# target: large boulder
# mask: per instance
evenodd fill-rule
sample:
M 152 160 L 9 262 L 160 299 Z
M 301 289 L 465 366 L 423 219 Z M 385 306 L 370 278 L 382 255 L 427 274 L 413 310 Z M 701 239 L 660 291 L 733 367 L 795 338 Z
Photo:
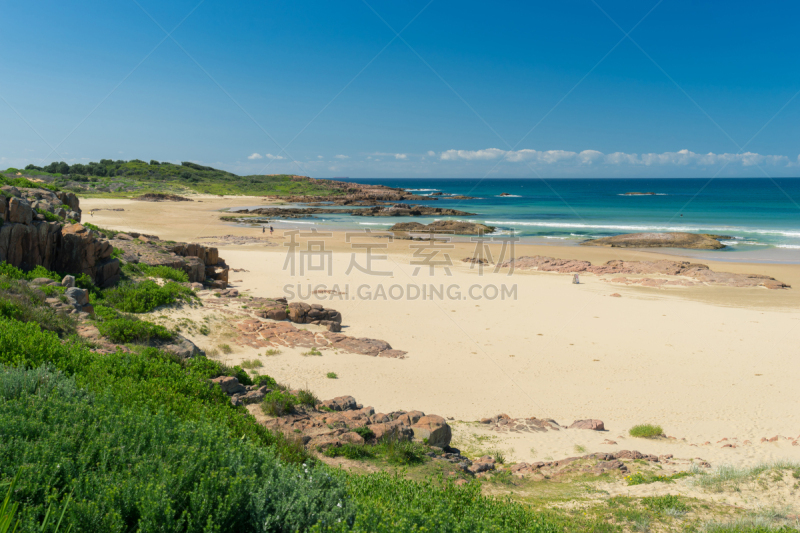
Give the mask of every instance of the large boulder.
M 20 198 L 13 197 L 9 199 L 8 206 L 8 210 L 9 214 L 8 218 L 9 222 L 29 225 L 32 223 L 33 217 L 33 211 L 29 203 L 25 200 Z
M 591 419 L 587 419 L 583 420 L 576 420 L 567 428 L 572 429 L 586 429 L 596 431 L 605 431 L 604 424 L 601 420 Z
M 663 247 L 697 249 L 720 249 L 725 247 L 719 239 L 729 239 L 730 237 L 717 235 L 688 233 L 682 232 L 667 232 L 665 233 L 641 233 L 625 234 L 609 237 L 595 239 L 582 242 L 581 245 L 592 246 L 619 247 L 635 247 L 639 248 L 650 247 Z
M 452 430 L 443 417 L 436 415 L 428 415 L 420 418 L 416 423 L 411 426 L 415 441 L 426 443 L 431 446 L 435 446 L 443 448 L 449 446 L 452 436 Z

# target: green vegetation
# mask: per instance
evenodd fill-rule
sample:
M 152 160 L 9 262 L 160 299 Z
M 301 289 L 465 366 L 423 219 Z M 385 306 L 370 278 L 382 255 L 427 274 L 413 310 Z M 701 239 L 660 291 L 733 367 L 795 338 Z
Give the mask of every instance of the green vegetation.
M 63 188 L 87 194 L 138 195 L 147 192 L 179 192 L 189 190 L 207 194 L 272 195 L 331 195 L 344 194 L 341 190 L 332 189 L 326 182 L 297 179 L 291 175 L 258 175 L 242 176 L 190 162 L 175 163 L 133 160 L 129 161 L 103 159 L 99 162 L 70 165 L 64 162 L 54 162 L 42 167 L 29 165 L 23 170 L 9 169 L 0 175 L 0 185 L 10 184 L 19 187 L 34 187 Z M 16 176 L 16 172 L 20 172 L 25 176 L 43 180 L 48 183 L 32 183 L 26 177 Z
M 266 349 L 265 355 L 269 356 L 278 355 L 282 353 L 281 350 L 272 348 L 267 350 Z
M 141 264 L 125 263 L 127 275 L 140 274 L 147 277 L 154 277 L 172 281 L 185 283 L 189 281 L 188 275 L 186 272 L 170 267 L 162 265 L 156 266 L 152 266 L 145 264 Z
M 629 435 L 633 437 L 646 438 L 651 438 L 659 436 L 663 434 L 663 430 L 661 426 L 649 424 L 642 424 L 632 427 L 629 431 Z
M 710 473 L 703 473 L 697 472 L 694 481 L 696 486 L 719 493 L 727 488 L 738 490 L 741 483 L 755 480 L 763 474 L 772 473 L 780 481 L 783 477 L 785 472 L 791 472 L 792 478 L 800 478 L 800 463 L 788 461 L 776 461 L 774 462 L 762 463 L 752 467 L 741 468 L 729 465 L 722 465 Z
M 233 350 L 232 349 L 230 345 L 226 344 L 219 344 L 218 347 L 222 353 L 227 354 L 231 354 Z
M 50 331 L 62 336 L 75 333 L 75 326 L 74 319 L 66 314 L 57 312 L 45 304 L 44 300 L 45 294 L 0 273 L 0 317 L 11 319 L 22 322 L 33 322 L 39 324 L 42 330 Z M 0 267 L 1 272 L 6 264 L 2 263 Z
M 143 313 L 151 311 L 158 307 L 173 304 L 179 301 L 190 302 L 196 299 L 194 292 L 189 288 L 174 282 L 168 282 L 161 286 L 151 280 L 146 280 L 138 283 L 124 282 L 116 287 L 103 292 L 103 302 L 124 312 L 133 313 Z
M 152 339 L 163 340 L 171 340 L 175 335 L 165 327 L 145 321 L 133 316 L 122 314 L 111 308 L 101 305 L 96 305 L 95 310 L 98 331 L 104 336 L 116 343 L 146 343 Z
M 322 354 L 319 349 L 315 348 L 311 348 L 308 352 L 304 352 L 300 355 L 307 356 L 321 356 Z
M 629 486 L 645 484 L 649 484 L 657 482 L 661 482 L 670 483 L 677 479 L 688 477 L 694 475 L 690 472 L 680 472 L 667 476 L 661 476 L 650 473 L 638 472 L 625 477 L 625 480 Z
M 350 516 L 349 505 L 336 505 L 347 501 L 344 480 L 309 466 L 301 468 L 280 462 L 272 452 L 247 439 L 230 439 L 226 429 L 204 421 L 188 422 L 175 414 L 134 406 L 111 393 L 92 394 L 80 389 L 76 381 L 55 370 L 0 367 L 0 427 L 5 428 L 0 438 L 0 471 L 4 477 L 13 477 L 23 466 L 13 499 L 24 504 L 16 510 L 23 531 L 38 530 L 49 504 L 65 505 L 70 494 L 73 500 L 66 509 L 65 521 L 76 531 L 126 531 L 132 529 L 142 531 L 237 531 L 304 530 L 318 522 L 335 523 Z
M 7 185 L 19 188 L 43 188 L 58 192 L 59 188 L 46 183 L 35 182 L 28 179 L 29 178 L 14 176 L 18 172 L 24 172 L 13 168 L 9 168 L 4 173 L 0 173 L 0 186 L 4 186 Z
M 281 416 L 292 413 L 294 410 L 297 400 L 295 396 L 283 391 L 272 391 L 266 395 L 261 405 L 263 413 L 272 416 Z
M 338 375 L 334 372 L 328 372 L 326 375 L 327 378 L 332 379 L 338 379 Z
M 245 360 L 240 363 L 240 366 L 245 369 L 253 369 L 263 367 L 263 363 L 259 360 L 257 359 L 254 359 L 250 360 Z
M 43 215 L 46 221 L 51 222 L 63 222 L 63 219 L 52 213 L 43 209 L 37 208 L 36 211 L 39 214 Z

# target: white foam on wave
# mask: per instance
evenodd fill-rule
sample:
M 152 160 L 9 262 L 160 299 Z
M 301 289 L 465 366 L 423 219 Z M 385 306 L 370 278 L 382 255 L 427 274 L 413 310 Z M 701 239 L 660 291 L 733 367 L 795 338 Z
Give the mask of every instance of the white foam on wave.
M 410 192 L 435 192 L 440 190 L 438 189 L 404 189 L 405 191 Z
M 747 245 L 766 246 L 770 245 L 766 243 L 760 243 L 755 241 L 736 239 L 738 240 L 728 240 L 718 241 L 722 244 L 729 246 L 734 246 L 742 244 Z
M 324 222 L 324 220 L 322 219 L 318 219 L 320 220 L 314 222 L 306 221 L 301 221 L 285 220 L 281 220 L 282 223 L 295 224 L 315 225 L 317 222 Z
M 365 222 L 361 222 L 357 223 L 360 225 L 373 226 L 391 226 L 394 224 L 390 223 L 383 223 Z
M 800 245 L 792 245 L 786 244 L 782 244 L 781 245 L 777 245 L 775 246 L 779 248 L 792 249 L 800 249 Z
M 499 221 L 486 221 L 485 224 L 498 224 L 539 227 L 562 228 L 610 229 L 614 230 L 633 231 L 639 232 L 644 231 L 663 231 L 686 232 L 696 231 L 730 233 L 730 232 L 749 233 L 768 235 L 777 235 L 791 237 L 800 237 L 800 232 L 796 231 L 788 231 L 733 227 L 693 227 L 671 226 L 629 225 L 603 224 L 565 223 L 553 222 L 500 221 Z
M 497 195 L 494 197 L 505 198 L 513 197 L 518 198 L 522 196 L 520 195 L 515 195 L 507 194 L 505 195 Z

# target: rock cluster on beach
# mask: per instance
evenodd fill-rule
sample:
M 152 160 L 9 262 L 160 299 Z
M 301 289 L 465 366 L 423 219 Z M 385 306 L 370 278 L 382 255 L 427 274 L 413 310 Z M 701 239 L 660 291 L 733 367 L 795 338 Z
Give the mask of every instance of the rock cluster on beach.
M 155 202 L 164 201 L 194 201 L 188 198 L 173 194 L 161 193 L 146 193 L 134 199 L 141 201 L 151 201 Z
M 465 235 L 472 235 L 487 234 L 493 232 L 495 228 L 491 226 L 477 223 L 455 220 L 438 220 L 426 225 L 416 222 L 412 222 L 398 223 L 392 226 L 389 231 L 398 232 L 432 233 Z
M 481 418 L 480 423 L 489 426 L 490 430 L 505 433 L 534 432 L 559 431 L 563 429 L 583 429 L 595 431 L 605 431 L 604 424 L 601 420 L 592 419 L 576 420 L 571 425 L 566 428 L 560 425 L 554 419 L 540 419 L 535 417 L 521 418 L 512 418 L 506 414 L 499 414 L 489 418 Z
M 581 242 L 580 245 L 591 246 L 618 247 L 624 248 L 631 247 L 639 248 L 654 247 L 662 247 L 696 249 L 720 249 L 726 246 L 720 242 L 720 239 L 730 239 L 730 236 L 676 232 L 669 232 L 665 233 L 639 233 L 625 234 L 609 237 L 594 239 Z
M 248 222 L 248 219 L 239 215 L 260 215 L 268 218 L 283 219 L 309 218 L 315 215 L 344 215 L 372 217 L 406 216 L 410 217 L 419 216 L 472 216 L 472 213 L 447 208 L 433 207 L 409 204 L 392 204 L 377 206 L 373 205 L 368 207 L 348 209 L 317 207 L 289 207 L 285 208 L 275 207 L 249 209 L 243 209 L 221 218 L 223 220 Z
M 258 406 L 253 405 L 250 410 L 268 428 L 279 431 L 292 438 L 300 437 L 305 445 L 317 451 L 322 451 L 331 447 L 339 447 L 346 443 L 357 444 L 374 444 L 380 439 L 391 436 L 399 440 L 413 441 L 444 449 L 449 446 L 452 436 L 452 430 L 443 417 L 436 415 L 427 415 L 420 411 L 396 411 L 389 413 L 376 413 L 373 407 L 365 407 L 357 402 L 352 396 L 340 396 L 320 403 L 314 407 L 296 407 L 294 412 L 276 417 L 262 417 L 257 413 Z M 367 426 L 373 435 L 366 439 L 353 430 Z M 234 399 L 234 394 L 244 394 L 237 389 L 232 395 L 232 401 L 242 401 L 241 397 Z M 299 391 L 289 391 L 289 394 L 299 394 Z M 226 384 L 230 391 L 232 385 Z
M 685 278 L 683 279 L 661 279 L 647 278 L 635 279 L 619 277 L 609 280 L 615 283 L 636 284 L 655 287 L 675 285 L 679 286 L 708 285 L 718 285 L 734 287 L 763 287 L 769 289 L 786 289 L 791 287 L 769 276 L 757 274 L 744 274 L 713 271 L 706 265 L 681 261 L 660 260 L 656 261 L 631 261 L 613 260 L 601 265 L 593 265 L 587 261 L 554 258 L 546 256 L 523 256 L 499 264 L 499 268 L 509 268 L 559 273 L 589 273 L 597 275 L 664 275 Z M 473 258 L 465 258 L 463 262 L 471 262 Z

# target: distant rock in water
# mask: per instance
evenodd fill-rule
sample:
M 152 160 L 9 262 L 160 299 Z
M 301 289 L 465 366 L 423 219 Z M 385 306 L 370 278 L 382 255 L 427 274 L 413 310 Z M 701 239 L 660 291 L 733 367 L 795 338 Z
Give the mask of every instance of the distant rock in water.
M 513 196 L 509 193 L 504 192 L 499 195 L 500 196 L 502 197 Z
M 482 224 L 453 220 L 440 220 L 427 225 L 416 222 L 398 223 L 391 227 L 389 231 L 397 231 L 427 233 L 448 233 L 460 235 L 475 235 L 492 233 L 496 228 Z
M 194 201 L 188 198 L 172 194 L 160 193 L 147 193 L 143 195 L 136 198 L 136 200 L 145 201 Z
M 667 233 L 638 233 L 626 234 L 584 241 L 580 244 L 588 246 L 625 247 L 643 248 L 648 247 L 663 247 L 697 249 L 720 249 L 725 247 L 719 239 L 728 239 L 732 237 L 707 234 L 698 234 L 678 232 L 669 232 Z
M 627 192 L 622 195 L 627 196 L 633 196 L 652 195 L 656 195 L 656 193 L 654 192 Z

